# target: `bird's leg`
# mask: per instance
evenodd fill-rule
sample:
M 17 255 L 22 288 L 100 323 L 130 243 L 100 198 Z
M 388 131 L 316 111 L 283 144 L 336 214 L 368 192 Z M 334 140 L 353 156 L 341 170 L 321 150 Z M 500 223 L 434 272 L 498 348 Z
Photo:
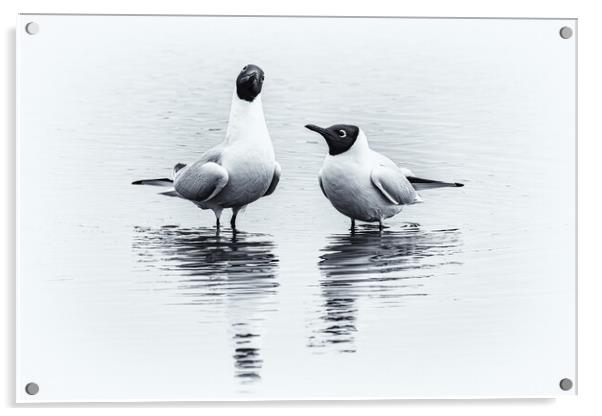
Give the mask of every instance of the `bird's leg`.
M 379 231 L 382 231 L 384 227 L 382 220 L 383 219 L 379 219 Z
M 233 212 L 230 222 L 231 227 L 233 232 L 236 232 L 236 219 L 240 208 L 232 208 L 232 212 Z
M 355 231 L 355 219 L 353 218 L 351 218 L 351 224 L 350 229 L 352 232 Z
M 214 213 L 216 218 L 216 228 L 219 233 L 220 225 L 220 219 L 222 210 L 220 209 L 214 209 Z

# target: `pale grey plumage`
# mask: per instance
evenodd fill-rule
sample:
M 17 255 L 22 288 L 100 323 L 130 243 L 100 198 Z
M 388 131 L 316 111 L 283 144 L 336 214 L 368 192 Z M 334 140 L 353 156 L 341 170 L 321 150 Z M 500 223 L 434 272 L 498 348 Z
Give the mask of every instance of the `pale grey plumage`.
M 269 185 L 268 189 L 263 196 L 267 196 L 272 194 L 275 190 L 279 182 L 281 174 L 281 168 L 279 163 L 275 161 L 275 167 L 270 185 Z
M 137 181 L 133 184 L 145 184 L 167 186 L 173 184 L 173 188 L 161 194 L 169 196 L 176 196 L 190 201 L 202 209 L 211 209 L 215 213 L 217 226 L 219 229 L 221 212 L 226 208 L 231 208 L 233 213 L 230 223 L 234 231 L 236 226 L 236 216 L 245 206 L 264 196 L 272 194 L 279 182 L 281 171 L 280 165 L 276 162 L 273 147 L 264 116 L 260 92 L 264 77 L 261 69 L 253 65 L 247 65 L 237 79 L 237 88 L 233 96 L 229 119 L 224 140 L 204 153 L 198 160 L 189 165 L 178 163 L 173 167 L 173 181 L 169 179 Z
M 450 183 L 415 177 L 409 169 L 397 166 L 391 159 L 371 149 L 364 133 L 357 126 L 340 124 L 325 128 L 307 124 L 307 128 L 320 134 L 325 138 L 329 147 L 329 152 L 325 159 L 319 174 L 319 182 L 322 193 L 327 197 L 335 209 L 351 219 L 353 228 L 356 220 L 379 223 L 382 228 L 382 221 L 399 213 L 405 205 L 422 202 L 422 198 L 418 195 L 417 190 L 444 187 L 462 187 L 461 183 Z
M 222 190 L 227 185 L 229 178 L 228 171 L 218 164 L 214 162 L 197 161 L 188 167 L 184 168 L 181 174 L 177 175 L 174 182 L 175 191 L 183 197 L 194 202 L 204 202 L 210 200 Z
M 401 170 L 396 167 L 389 167 L 380 165 L 373 168 L 370 174 L 370 177 L 373 185 L 381 192 L 384 197 L 392 203 L 398 205 L 405 205 L 415 203 L 417 200 L 417 195 L 415 189 L 402 172 Z

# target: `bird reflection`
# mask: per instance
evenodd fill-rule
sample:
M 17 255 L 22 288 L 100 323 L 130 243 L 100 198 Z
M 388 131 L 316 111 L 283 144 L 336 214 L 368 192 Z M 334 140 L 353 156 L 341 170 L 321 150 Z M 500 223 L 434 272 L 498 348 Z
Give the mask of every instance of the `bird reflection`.
M 133 247 L 139 264 L 146 269 L 159 269 L 174 285 L 170 287 L 185 299 L 184 304 L 203 307 L 212 306 L 204 311 L 208 314 L 214 313 L 220 304 L 224 306 L 232 332 L 233 354 L 235 374 L 243 384 L 261 379 L 260 372 L 263 363 L 260 346 L 263 327 L 262 323 L 273 308 L 274 298 L 279 285 L 275 280 L 279 260 L 273 252 L 275 246 L 269 235 L 238 232 L 227 236 L 220 236 L 211 228 L 182 228 L 178 226 L 163 226 L 159 227 L 134 227 Z
M 431 277 L 437 273 L 437 269 L 445 265 L 454 263 L 451 255 L 459 251 L 459 233 L 458 229 L 438 230 L 425 230 L 415 224 L 407 224 L 397 230 L 387 229 L 381 232 L 376 226 L 364 225 L 349 233 L 331 235 L 318 264 L 322 276 L 319 284 L 322 298 L 318 328 L 310 338 L 308 346 L 318 348 L 330 347 L 340 352 L 352 353 L 356 351 L 355 336 L 358 330 L 357 320 L 360 300 L 368 300 L 373 307 L 386 308 L 401 306 L 408 296 L 426 296 L 421 279 Z

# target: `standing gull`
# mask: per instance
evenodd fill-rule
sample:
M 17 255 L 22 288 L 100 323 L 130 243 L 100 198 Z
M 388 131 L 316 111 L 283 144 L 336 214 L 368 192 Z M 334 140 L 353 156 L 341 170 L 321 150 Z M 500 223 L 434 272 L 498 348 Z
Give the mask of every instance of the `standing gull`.
M 355 228 L 355 219 L 368 222 L 378 222 L 381 229 L 383 219 L 389 218 L 399 213 L 404 205 L 414 204 L 423 201 L 416 191 L 443 187 L 462 187 L 464 184 L 430 180 L 417 177 L 408 169 L 399 167 L 389 158 L 371 149 L 365 134 L 358 126 L 340 124 L 325 128 L 309 124 L 305 127 L 322 135 L 327 143 L 329 152 L 319 173 L 319 182 L 323 193 L 338 211 L 351 218 L 351 228 Z
M 199 160 L 189 165 L 181 163 L 176 164 L 173 169 L 172 179 L 166 178 L 134 181 L 133 184 L 142 184 L 174 187 L 161 194 L 179 197 L 189 200 L 202 209 L 211 209 L 215 213 L 217 229 L 219 229 L 222 210 L 226 208 L 232 208 L 231 228 L 236 230 L 236 219 L 238 212 L 252 202 L 262 197 L 273 193 L 279 181 L 281 170 L 280 165 L 276 161 L 270 136 L 265 121 L 261 99 L 261 92 L 265 73 L 258 66 L 249 64 L 243 68 L 236 80 L 236 90 L 233 95 L 227 130 L 224 140 L 204 153 Z

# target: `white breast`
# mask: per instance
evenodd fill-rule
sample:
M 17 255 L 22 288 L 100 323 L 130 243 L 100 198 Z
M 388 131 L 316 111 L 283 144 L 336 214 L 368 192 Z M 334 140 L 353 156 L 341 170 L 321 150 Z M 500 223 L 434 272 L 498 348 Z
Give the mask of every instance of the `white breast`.
M 265 194 L 272 180 L 275 167 L 275 158 L 272 142 L 265 122 L 260 95 L 252 102 L 241 100 L 234 93 L 224 148 L 221 157 L 220 164 L 228 171 L 229 181 L 227 185 L 213 202 L 223 207 L 242 206 L 258 199 Z

